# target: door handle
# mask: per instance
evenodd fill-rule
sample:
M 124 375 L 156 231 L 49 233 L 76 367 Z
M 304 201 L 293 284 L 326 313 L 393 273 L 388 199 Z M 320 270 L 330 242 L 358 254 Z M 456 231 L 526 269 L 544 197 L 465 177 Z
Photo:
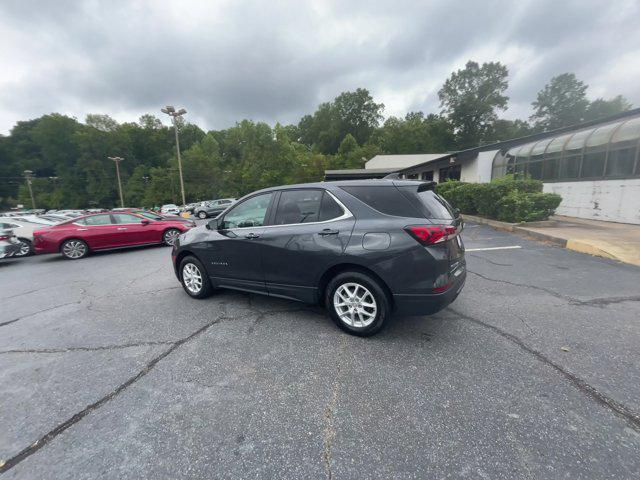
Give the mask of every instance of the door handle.
M 246 235 L 245 234 L 245 238 L 250 239 L 255 239 L 260 237 L 260 235 L 252 232 Z
M 76 229 L 76 231 L 85 231 L 89 229 L 86 228 L 80 228 Z
M 325 229 L 320 232 L 319 233 L 320 236 L 335 235 L 339 234 L 339 230 L 331 229 Z
M 120 227 L 116 229 L 120 231 L 127 230 L 127 228 L 125 227 Z

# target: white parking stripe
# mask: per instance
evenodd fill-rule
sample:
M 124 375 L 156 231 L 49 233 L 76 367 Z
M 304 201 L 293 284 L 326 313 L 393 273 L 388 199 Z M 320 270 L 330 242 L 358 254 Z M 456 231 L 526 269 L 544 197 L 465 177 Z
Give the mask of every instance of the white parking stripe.
M 523 247 L 516 245 L 513 246 L 494 247 L 478 248 L 466 248 L 465 250 L 466 252 L 483 251 L 503 250 L 512 249 L 519 249 Z

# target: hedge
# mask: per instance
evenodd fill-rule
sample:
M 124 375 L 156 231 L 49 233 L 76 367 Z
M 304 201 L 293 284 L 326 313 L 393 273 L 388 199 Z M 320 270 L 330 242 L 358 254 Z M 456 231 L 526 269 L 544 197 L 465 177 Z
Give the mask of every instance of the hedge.
M 444 197 L 454 207 L 467 214 L 479 214 L 486 217 L 513 223 L 543 220 L 548 218 L 553 213 L 562 200 L 558 194 L 542 193 L 543 184 L 540 180 L 526 179 L 520 179 L 516 180 L 508 176 L 488 183 L 468 183 L 456 181 L 447 181 L 436 185 L 436 192 Z

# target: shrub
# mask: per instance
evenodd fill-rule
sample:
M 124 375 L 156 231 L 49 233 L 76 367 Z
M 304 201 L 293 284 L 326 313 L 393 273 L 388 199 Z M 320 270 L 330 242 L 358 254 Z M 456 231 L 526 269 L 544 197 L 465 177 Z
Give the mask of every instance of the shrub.
M 477 213 L 483 216 L 513 223 L 520 222 L 543 220 L 553 213 L 561 201 L 561 196 L 554 194 L 542 193 L 543 184 L 540 180 L 524 179 L 514 179 L 511 175 L 488 183 L 478 184 L 455 181 L 446 181 L 436 186 L 436 193 L 440 194 L 455 208 L 459 209 L 462 213 L 473 214 Z
M 555 210 L 561 201 L 561 197 L 557 194 L 543 193 L 526 193 L 519 191 L 513 191 L 499 200 L 496 208 L 497 212 L 496 218 L 499 220 L 512 223 L 537 221 L 547 219 Z

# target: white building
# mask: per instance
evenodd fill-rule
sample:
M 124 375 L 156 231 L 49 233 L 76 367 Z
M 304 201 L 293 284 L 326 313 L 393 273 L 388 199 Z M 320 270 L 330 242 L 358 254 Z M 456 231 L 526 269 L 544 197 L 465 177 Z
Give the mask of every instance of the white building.
M 450 178 L 467 182 L 486 182 L 511 174 L 539 179 L 544 182 L 544 191 L 558 193 L 564 198 L 556 212 L 562 215 L 627 223 L 640 224 L 640 109 L 635 109 L 605 119 L 457 152 L 436 154 L 396 155 L 379 155 L 366 162 L 364 170 L 325 171 L 325 180 L 332 180 L 354 178 L 380 178 L 390 173 L 398 173 L 404 178 L 413 178 L 440 182 Z

